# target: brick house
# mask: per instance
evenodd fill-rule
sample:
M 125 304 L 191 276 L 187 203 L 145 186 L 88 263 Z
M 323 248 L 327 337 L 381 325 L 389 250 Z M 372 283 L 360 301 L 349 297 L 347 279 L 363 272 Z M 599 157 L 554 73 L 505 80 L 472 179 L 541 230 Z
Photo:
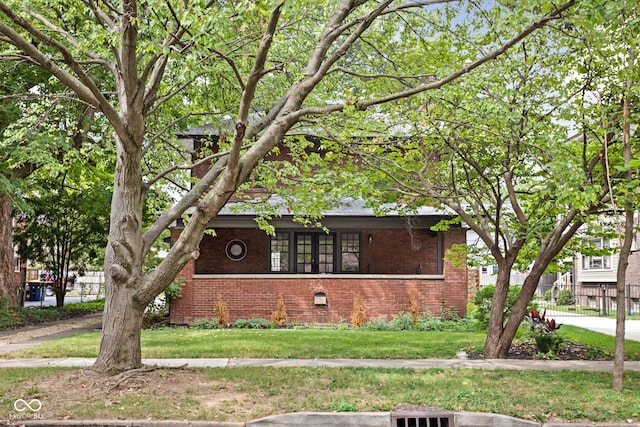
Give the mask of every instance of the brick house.
M 436 316 L 453 312 L 460 316 L 466 315 L 467 293 L 467 270 L 444 258 L 451 245 L 466 243 L 466 229 L 461 227 L 439 232 L 430 231 L 430 227 L 449 216 L 434 207 L 424 207 L 410 218 L 393 212 L 380 218 L 360 200 L 345 200 L 341 207 L 325 212 L 321 224 L 329 231 L 319 228 L 306 228 L 293 220 L 293 215 L 283 209 L 281 216 L 270 221 L 276 232 L 271 236 L 258 228 L 252 212 L 237 213 L 229 203 L 210 224 L 216 236 L 205 235 L 200 245 L 200 257 L 188 263 L 178 276 L 185 284 L 180 297 L 171 305 L 171 323 L 188 324 L 198 319 L 213 318 L 215 302 L 219 296 L 228 306 L 230 321 L 253 318 L 270 318 L 281 294 L 284 301 L 289 323 L 336 323 L 350 320 L 354 299 L 358 294 L 364 300 L 367 319 L 390 318 L 406 310 L 412 300 L 422 310 Z M 195 131 L 186 136 L 197 154 L 201 135 Z M 176 239 L 181 229 L 179 223 L 172 231 L 172 240 Z

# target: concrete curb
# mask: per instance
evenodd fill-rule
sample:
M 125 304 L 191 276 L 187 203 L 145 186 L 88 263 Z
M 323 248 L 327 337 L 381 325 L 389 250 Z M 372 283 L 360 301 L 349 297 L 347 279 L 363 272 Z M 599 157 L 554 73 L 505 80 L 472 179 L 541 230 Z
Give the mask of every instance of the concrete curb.
M 364 412 L 344 413 L 322 412 L 299 412 L 266 417 L 245 423 L 241 422 L 223 422 L 160 420 L 156 421 L 142 420 L 15 420 L 11 426 L 38 427 L 391 427 L 391 412 Z M 640 424 L 618 423 L 540 423 L 498 414 L 467 412 L 458 412 L 453 414 L 455 427 L 619 427 L 623 425 L 629 427 L 640 427 Z
M 472 412 L 461 412 L 454 414 L 454 421 L 455 427 L 540 427 L 541 423 L 521 419 L 499 414 L 491 414 Z
M 293 413 L 266 417 L 246 423 L 246 427 L 295 427 L 299 426 L 310 427 L 337 427 L 341 426 L 346 427 L 390 427 L 391 423 L 391 416 L 389 412 L 320 413 L 308 412 L 300 412 L 298 413 Z

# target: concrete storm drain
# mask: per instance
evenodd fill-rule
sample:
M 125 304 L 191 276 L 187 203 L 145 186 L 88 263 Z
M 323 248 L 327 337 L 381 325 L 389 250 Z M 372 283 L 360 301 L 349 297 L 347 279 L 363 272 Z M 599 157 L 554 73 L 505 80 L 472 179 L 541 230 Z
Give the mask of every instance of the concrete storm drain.
M 400 411 L 391 413 L 391 427 L 454 427 L 454 414 L 447 412 L 415 411 Z

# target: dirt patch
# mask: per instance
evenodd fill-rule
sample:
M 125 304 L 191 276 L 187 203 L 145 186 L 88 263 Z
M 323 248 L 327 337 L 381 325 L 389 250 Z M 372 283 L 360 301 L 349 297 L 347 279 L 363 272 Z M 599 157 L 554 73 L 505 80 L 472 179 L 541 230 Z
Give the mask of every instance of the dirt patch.
M 267 396 L 256 399 L 243 390 L 236 390 L 233 384 L 208 378 L 204 370 L 189 368 L 181 369 L 155 369 L 150 371 L 135 373 L 128 372 L 126 376 L 100 377 L 87 370 L 62 371 L 56 374 L 25 381 L 18 389 L 11 392 L 26 400 L 38 399 L 42 404 L 42 409 L 37 417 L 49 419 L 155 419 L 227 421 L 247 421 L 269 415 L 273 413 L 272 405 Z

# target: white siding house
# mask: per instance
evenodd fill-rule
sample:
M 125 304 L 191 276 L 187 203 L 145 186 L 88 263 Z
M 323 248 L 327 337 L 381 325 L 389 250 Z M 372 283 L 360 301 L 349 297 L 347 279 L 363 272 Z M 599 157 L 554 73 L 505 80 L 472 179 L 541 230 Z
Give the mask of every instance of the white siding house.
M 601 310 L 613 310 L 617 309 L 618 302 L 616 297 L 617 271 L 619 260 L 619 255 L 615 253 L 610 255 L 592 256 L 577 254 L 574 261 L 574 270 L 575 284 L 570 285 L 574 293 L 576 304 L 583 306 Z M 640 272 L 640 252 L 638 252 L 638 240 L 636 235 L 633 244 L 626 276 L 627 285 L 626 290 L 627 307 L 630 313 L 640 312 L 640 280 L 638 276 Z M 619 247 L 618 240 L 600 239 L 592 239 L 597 247 L 609 247 L 614 248 Z

